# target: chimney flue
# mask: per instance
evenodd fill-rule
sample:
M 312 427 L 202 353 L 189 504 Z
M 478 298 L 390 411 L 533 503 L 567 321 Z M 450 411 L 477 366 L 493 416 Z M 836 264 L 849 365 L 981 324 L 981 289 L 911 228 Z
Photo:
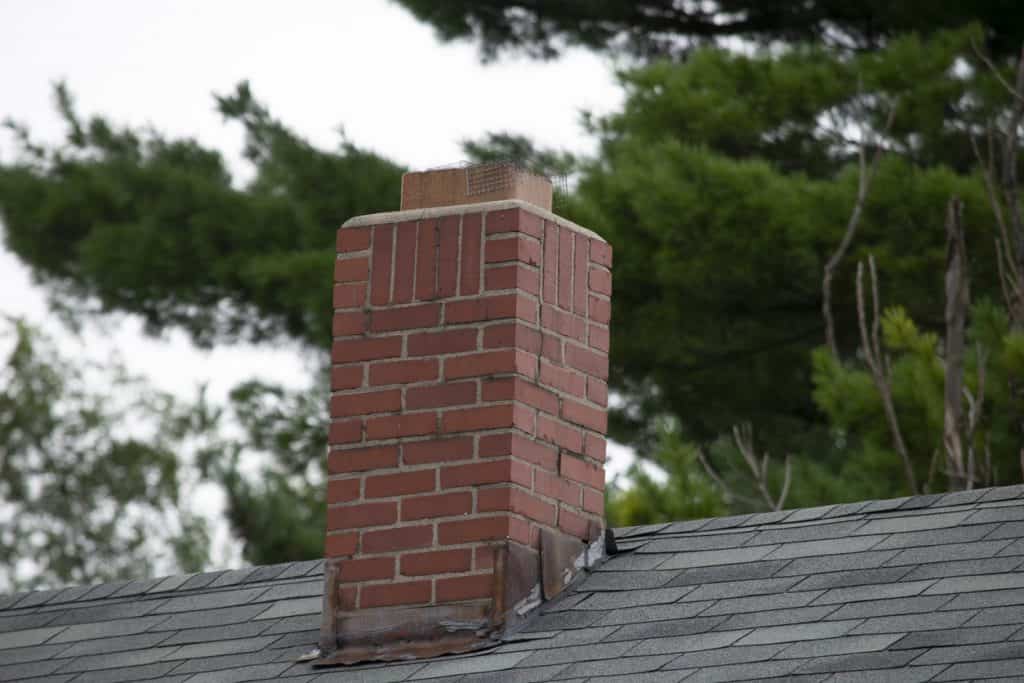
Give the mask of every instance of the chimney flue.
M 325 606 L 321 642 L 322 664 L 399 659 L 473 650 L 493 644 L 500 631 L 557 591 L 603 548 L 603 500 L 612 250 L 600 237 L 527 201 L 542 185 L 517 179 L 477 203 L 477 195 L 461 193 L 470 168 L 453 185 L 449 170 L 407 175 L 403 182 L 403 211 L 353 218 L 338 231 L 335 272 L 328 473 Z M 440 207 L 436 202 L 474 202 Z

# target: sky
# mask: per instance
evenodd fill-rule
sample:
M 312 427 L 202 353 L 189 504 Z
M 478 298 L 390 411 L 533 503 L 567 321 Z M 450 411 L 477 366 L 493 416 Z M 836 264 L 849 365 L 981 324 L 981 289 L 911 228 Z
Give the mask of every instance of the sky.
M 459 141 L 502 130 L 525 134 L 541 145 L 588 154 L 595 146 L 580 125 L 582 111 L 614 111 L 623 99 L 608 59 L 578 50 L 546 64 L 510 56 L 484 66 L 474 44 L 440 44 L 431 29 L 388 0 L 294 0 L 288 3 L 230 0 L 90 0 L 0 0 L 0 116 L 28 125 L 37 141 L 56 142 L 64 133 L 53 106 L 53 83 L 66 81 L 81 115 L 102 114 L 120 124 L 151 126 L 167 135 L 192 137 L 223 152 L 241 181 L 250 174 L 241 157 L 242 133 L 237 126 L 226 126 L 214 109 L 213 93 L 227 93 L 247 78 L 255 94 L 275 116 L 320 147 L 337 146 L 341 129 L 350 141 L 418 170 L 462 161 Z M 122 315 L 90 329 L 79 340 L 60 334 L 63 351 L 100 360 L 117 354 L 131 370 L 147 377 L 155 387 L 189 398 L 200 383 L 207 383 L 214 398 L 223 397 L 236 382 L 256 377 L 298 388 L 309 385 L 310 364 L 296 348 L 219 347 L 211 351 L 196 350 L 182 334 L 173 332 L 158 340 L 143 336 L 137 320 Z M 10 252 L 0 248 L 0 315 L 21 315 L 55 333 L 62 332 L 45 306 L 45 291 L 32 283 L 30 274 Z M 619 472 L 632 460 L 624 448 L 612 450 L 609 472 Z M 13 148 L 10 137 L 0 132 L 0 160 L 11 161 Z

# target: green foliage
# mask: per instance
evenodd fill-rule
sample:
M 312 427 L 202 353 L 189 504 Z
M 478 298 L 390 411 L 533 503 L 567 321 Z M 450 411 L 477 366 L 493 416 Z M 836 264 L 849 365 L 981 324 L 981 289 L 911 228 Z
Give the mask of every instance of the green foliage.
M 1014 53 L 1024 37 L 1021 7 L 1012 0 L 976 0 L 969 2 L 859 0 L 853 3 L 848 0 L 722 0 L 688 3 L 671 0 L 549 0 L 543 3 L 525 3 L 512 0 L 446 0 L 397 0 L 419 19 L 432 25 L 442 40 L 471 39 L 478 43 L 483 57 L 490 60 L 503 50 L 521 51 L 533 57 L 553 58 L 570 45 L 643 57 L 684 53 L 692 44 L 738 37 L 763 43 L 815 41 L 843 50 L 875 49 L 900 33 L 927 34 L 977 21 L 992 27 L 989 43 L 997 53 Z
M 156 393 L 116 366 L 111 373 L 60 358 L 51 341 L 21 321 L 0 317 L 0 341 L 5 357 L 0 379 L 0 591 L 144 577 L 157 571 L 196 571 L 207 562 L 208 535 L 202 519 L 192 515 L 181 497 L 181 472 L 177 448 L 181 434 L 173 422 L 175 406 L 168 396 Z M 102 393 L 88 388 L 94 383 L 104 387 Z
M 15 126 L 21 143 L 19 160 L 0 167 L 0 214 L 6 227 L 6 245 L 31 268 L 34 276 L 50 285 L 54 301 L 71 321 L 104 309 L 140 314 L 153 334 L 175 326 L 186 330 L 200 346 L 240 340 L 259 341 L 287 335 L 324 350 L 330 340 L 330 277 L 335 229 L 348 216 L 390 209 L 399 189 L 401 167 L 343 141 L 337 151 L 318 150 L 268 114 L 242 82 L 233 94 L 218 98 L 218 108 L 227 120 L 240 123 L 246 132 L 245 154 L 257 171 L 254 179 L 245 189 L 236 188 L 220 154 L 189 139 L 168 139 L 155 132 L 118 128 L 102 116 L 83 121 L 74 109 L 69 92 L 59 85 L 55 95 L 68 132 L 64 146 L 48 150 L 32 143 L 26 129 Z
M 670 421 L 663 421 L 658 430 L 657 448 L 649 455 L 649 459 L 657 464 L 665 474 L 664 482 L 652 476 L 640 466 L 634 464 L 627 473 L 628 484 L 621 487 L 617 481 L 610 484 L 606 496 L 606 512 L 609 526 L 623 526 L 712 517 L 722 514 L 726 511 L 721 492 L 703 471 L 698 461 L 697 448 L 694 444 L 684 442 L 677 425 Z

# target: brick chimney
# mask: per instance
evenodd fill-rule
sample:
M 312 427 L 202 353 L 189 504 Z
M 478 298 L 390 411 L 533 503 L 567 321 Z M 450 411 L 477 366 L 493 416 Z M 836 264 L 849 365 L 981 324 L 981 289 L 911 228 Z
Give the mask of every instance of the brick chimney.
M 321 664 L 422 657 L 489 647 L 501 633 L 545 599 L 551 598 L 604 551 L 603 502 L 612 249 L 597 234 L 550 213 L 551 183 L 504 163 L 484 166 L 405 174 L 400 211 L 352 218 L 338 231 L 335 270 L 328 471 L 325 601 L 321 648 Z

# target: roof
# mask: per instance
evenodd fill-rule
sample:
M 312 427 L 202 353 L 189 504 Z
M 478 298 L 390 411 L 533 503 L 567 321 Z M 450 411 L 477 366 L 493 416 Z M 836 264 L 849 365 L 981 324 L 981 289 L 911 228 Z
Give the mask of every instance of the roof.
M 504 644 L 486 652 L 411 662 L 320 670 L 295 660 L 317 643 L 323 563 L 309 562 L 0 597 L 0 680 L 95 682 L 146 680 L 198 683 L 268 680 L 354 682 L 430 681 L 449 683 L 564 681 L 661 683 L 754 680 L 826 681 L 833 683 L 893 681 L 1020 680 L 1024 660 L 1024 487 L 1018 486 L 621 529 L 617 533 L 620 552 L 546 606 Z

